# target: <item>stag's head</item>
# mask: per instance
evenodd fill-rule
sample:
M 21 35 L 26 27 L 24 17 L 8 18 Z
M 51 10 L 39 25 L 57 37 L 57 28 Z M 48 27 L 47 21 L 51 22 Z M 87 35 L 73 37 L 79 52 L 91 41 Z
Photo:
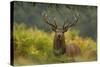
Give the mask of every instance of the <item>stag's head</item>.
M 47 24 L 51 26 L 52 29 L 55 33 L 56 38 L 60 40 L 64 37 L 64 33 L 67 32 L 68 29 L 76 24 L 78 20 L 79 16 L 78 12 L 77 15 L 73 15 L 74 19 L 75 20 L 71 23 L 70 23 L 66 20 L 63 25 L 63 27 L 59 27 L 57 26 L 55 17 L 54 16 L 53 23 L 50 22 L 50 19 L 46 13 L 43 13 L 42 15 L 44 20 Z

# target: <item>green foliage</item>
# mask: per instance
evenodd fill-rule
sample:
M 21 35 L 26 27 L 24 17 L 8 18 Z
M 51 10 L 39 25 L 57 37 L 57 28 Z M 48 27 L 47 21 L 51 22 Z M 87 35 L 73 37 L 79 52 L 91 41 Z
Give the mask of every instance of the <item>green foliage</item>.
M 14 63 L 15 65 L 36 64 L 42 64 L 59 63 L 70 62 L 73 60 L 69 59 L 72 57 L 68 57 L 65 55 L 56 57 L 55 55 L 54 57 L 52 50 L 53 52 L 53 40 L 54 34 L 53 32 L 49 33 L 43 31 L 36 28 L 32 29 L 34 28 L 30 28 L 23 24 L 14 24 L 13 38 L 14 38 L 13 42 L 14 48 L 14 59 L 15 59 Z M 76 30 L 72 30 L 65 33 L 66 44 L 68 44 L 72 43 L 79 46 L 80 47 L 82 52 L 80 56 L 76 57 L 75 56 L 75 61 L 85 61 L 96 60 L 96 42 L 89 37 L 85 38 L 80 37 L 79 35 L 79 31 Z
M 80 32 L 81 36 L 88 37 L 90 37 L 94 39 L 95 40 L 97 40 L 97 7 L 95 6 L 90 6 L 74 5 L 68 4 L 70 5 L 66 4 L 67 5 L 63 4 L 59 4 L 43 3 L 27 2 L 23 2 L 15 1 L 14 4 L 14 16 L 13 18 L 14 22 L 19 23 L 23 22 L 25 24 L 30 27 L 38 26 L 37 27 L 38 29 L 42 29 L 46 31 L 50 30 L 49 29 L 48 25 L 45 24 L 43 20 L 43 17 L 40 15 L 44 12 L 46 12 L 48 15 L 50 19 L 50 21 L 51 23 L 54 17 L 56 18 L 57 25 L 62 26 L 65 21 L 66 19 L 67 21 L 68 22 L 74 22 L 74 18 L 72 14 L 74 14 L 79 13 L 80 15 L 78 23 L 76 24 L 74 28 L 78 28 L 76 29 L 80 30 Z M 69 10 L 72 9 L 72 12 Z

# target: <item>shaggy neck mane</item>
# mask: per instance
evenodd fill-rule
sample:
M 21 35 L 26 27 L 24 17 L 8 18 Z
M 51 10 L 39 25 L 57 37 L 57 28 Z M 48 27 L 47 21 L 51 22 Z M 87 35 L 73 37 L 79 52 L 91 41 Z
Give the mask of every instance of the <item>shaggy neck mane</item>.
M 60 48 L 64 47 L 65 43 L 65 39 L 63 35 L 63 38 L 61 40 L 55 36 L 54 40 L 54 44 L 56 49 L 62 49 Z

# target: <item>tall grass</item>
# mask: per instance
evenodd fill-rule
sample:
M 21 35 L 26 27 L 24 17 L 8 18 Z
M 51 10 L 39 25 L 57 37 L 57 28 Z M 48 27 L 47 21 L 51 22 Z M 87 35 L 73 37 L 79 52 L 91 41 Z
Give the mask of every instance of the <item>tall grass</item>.
M 58 57 L 54 56 L 52 50 L 53 52 L 53 42 L 54 32 L 49 33 L 45 32 L 42 30 L 40 30 L 36 28 L 32 29 L 34 28 L 30 28 L 23 24 L 14 24 L 13 38 L 14 38 L 13 42 L 14 48 L 14 64 L 17 65 L 21 65 L 36 64 L 43 64 L 58 63 L 71 62 L 70 58 L 72 58 L 65 55 L 60 56 Z M 72 30 L 65 33 L 66 44 L 73 44 L 77 45 L 81 48 L 81 52 L 83 52 L 79 55 L 81 56 L 75 57 L 76 62 L 77 61 L 91 61 L 96 60 L 96 54 L 97 56 L 96 51 L 97 51 L 96 48 L 97 44 L 96 46 L 96 42 L 89 37 L 85 38 L 80 37 L 79 35 L 79 31 L 75 30 Z

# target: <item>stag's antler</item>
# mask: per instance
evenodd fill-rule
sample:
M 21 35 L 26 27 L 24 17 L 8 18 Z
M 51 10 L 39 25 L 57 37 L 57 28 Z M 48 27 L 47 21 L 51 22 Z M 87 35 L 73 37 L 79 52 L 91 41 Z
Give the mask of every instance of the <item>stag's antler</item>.
M 79 13 L 77 13 L 77 16 L 73 15 L 75 20 L 74 21 L 73 23 L 67 23 L 66 24 L 67 20 L 65 21 L 63 27 L 64 31 L 66 31 L 71 27 L 75 25 L 78 21 L 79 17 Z
M 45 13 L 42 13 L 43 18 L 46 23 L 50 25 L 53 29 L 56 29 L 57 27 L 55 16 L 53 21 L 54 23 L 55 24 L 50 23 L 50 18 L 47 17 L 49 16 Z

